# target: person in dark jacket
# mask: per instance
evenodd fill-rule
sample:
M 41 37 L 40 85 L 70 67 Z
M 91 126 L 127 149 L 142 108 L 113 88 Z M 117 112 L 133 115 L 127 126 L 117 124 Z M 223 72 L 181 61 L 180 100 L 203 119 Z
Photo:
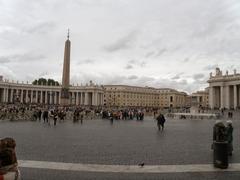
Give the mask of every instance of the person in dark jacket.
M 227 121 L 226 134 L 227 137 L 226 138 L 228 142 L 228 152 L 229 156 L 232 156 L 233 148 L 233 129 L 232 122 L 233 121 L 229 120 Z
M 222 142 L 226 141 L 226 128 L 224 124 L 221 120 L 217 120 L 215 123 L 215 124 L 213 128 L 213 141 Z
M 54 127 L 55 126 L 56 126 L 58 115 L 57 111 L 53 112 Z
M 47 122 L 48 124 L 48 115 L 49 117 L 48 110 L 46 108 L 43 113 L 43 117 L 44 123 Z
M 38 118 L 40 122 L 41 120 L 42 112 L 40 108 L 38 112 Z
M 160 113 L 158 117 L 157 118 L 157 124 L 159 132 L 161 129 L 163 132 L 164 128 L 164 124 L 166 120 L 165 119 L 164 115 Z

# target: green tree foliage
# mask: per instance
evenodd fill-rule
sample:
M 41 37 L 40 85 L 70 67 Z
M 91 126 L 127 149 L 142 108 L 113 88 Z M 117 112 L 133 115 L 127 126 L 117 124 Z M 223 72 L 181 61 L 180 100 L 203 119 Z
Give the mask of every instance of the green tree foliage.
M 37 81 L 37 79 L 32 82 L 33 85 L 38 85 L 36 84 L 41 85 L 46 85 L 51 86 L 49 85 L 55 86 L 53 85 L 59 86 L 60 85 L 59 82 L 52 79 L 39 78 Z

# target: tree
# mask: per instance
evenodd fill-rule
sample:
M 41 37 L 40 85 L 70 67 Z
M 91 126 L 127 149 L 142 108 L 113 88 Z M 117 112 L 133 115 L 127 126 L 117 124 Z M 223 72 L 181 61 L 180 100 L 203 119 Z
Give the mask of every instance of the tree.
M 33 85 L 43 85 L 48 86 L 46 85 L 51 86 L 49 85 L 55 86 L 53 85 L 59 86 L 60 85 L 58 81 L 53 80 L 55 79 L 50 79 L 40 78 L 37 80 L 37 79 L 32 82 Z

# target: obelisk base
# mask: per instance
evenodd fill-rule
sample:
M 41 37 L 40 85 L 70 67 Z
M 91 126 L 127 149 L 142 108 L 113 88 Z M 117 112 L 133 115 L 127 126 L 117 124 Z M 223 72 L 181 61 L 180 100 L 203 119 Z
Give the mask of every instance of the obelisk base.
M 61 96 L 60 105 L 65 106 L 66 106 L 70 105 L 69 94 L 69 90 L 66 88 L 62 88 L 61 92 Z

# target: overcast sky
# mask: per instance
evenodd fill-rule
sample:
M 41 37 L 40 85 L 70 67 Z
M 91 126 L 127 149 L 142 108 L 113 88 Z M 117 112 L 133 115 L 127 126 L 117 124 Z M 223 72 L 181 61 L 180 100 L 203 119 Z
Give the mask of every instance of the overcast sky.
M 206 82 L 209 77 L 209 73 L 219 66 L 224 72 L 228 69 L 231 74 L 235 68 L 240 71 L 240 0 L 235 0 L 0 0 L 0 72 L 5 78 L 30 82 L 39 77 L 53 78 L 61 82 L 64 44 L 67 34 L 67 29 L 70 28 L 70 39 L 72 44 L 71 53 L 71 82 L 80 84 L 92 81 L 101 84 L 125 84 L 143 86 L 151 86 L 161 88 L 167 87 L 185 91 L 190 93 L 197 90 L 203 89 L 208 86 Z

